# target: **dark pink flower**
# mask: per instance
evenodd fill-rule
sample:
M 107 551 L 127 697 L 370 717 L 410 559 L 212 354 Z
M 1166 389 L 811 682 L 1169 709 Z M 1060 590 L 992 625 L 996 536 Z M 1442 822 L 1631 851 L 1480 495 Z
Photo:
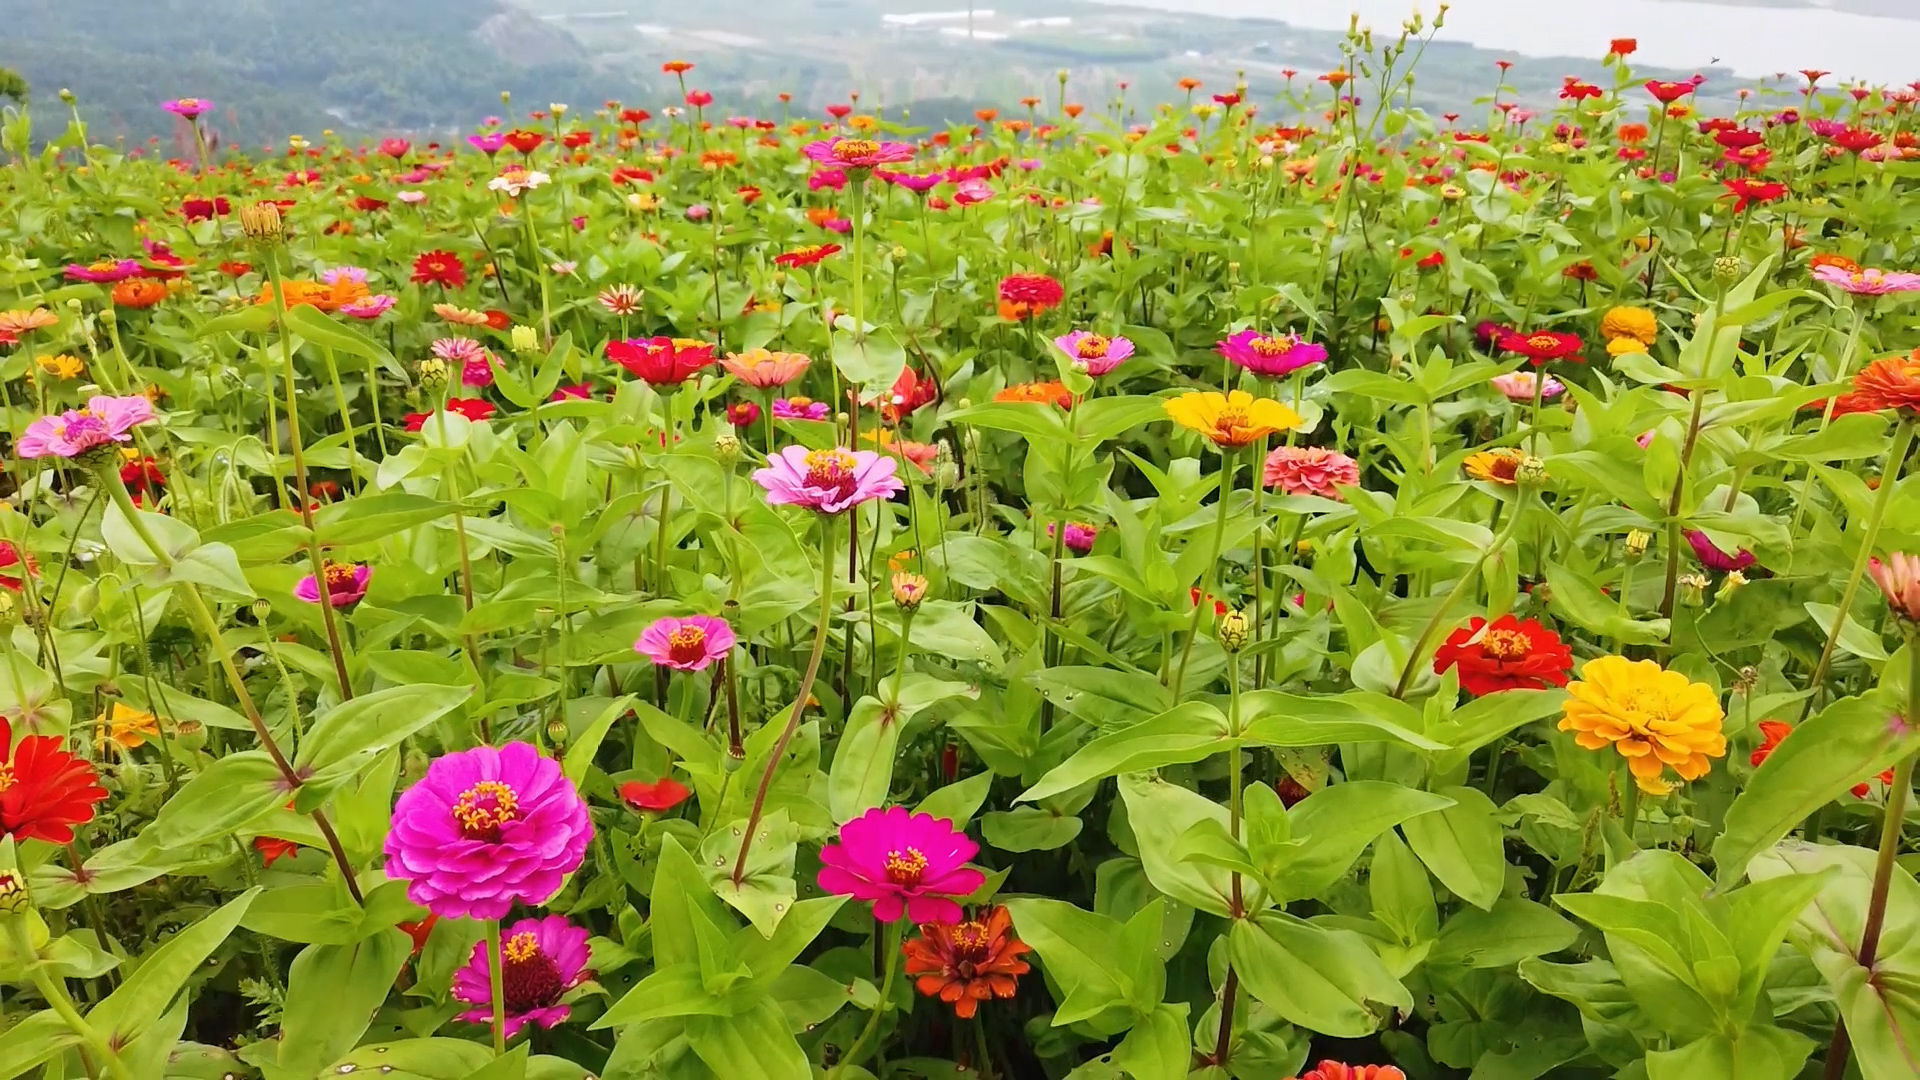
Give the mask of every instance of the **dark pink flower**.
M 1252 329 L 1245 329 L 1218 343 L 1217 351 L 1234 363 L 1256 374 L 1278 376 L 1325 361 L 1327 354 L 1324 346 L 1309 342 L 1293 334 L 1266 335 Z
M 564 994 L 592 976 L 585 966 L 588 959 L 588 931 L 558 914 L 539 919 L 523 919 L 504 929 L 501 946 L 502 984 L 506 1037 L 511 1040 L 528 1022 L 550 1029 L 567 1018 L 571 1008 L 561 1001 Z M 475 1007 L 460 1014 L 460 1020 L 487 1025 L 492 1019 L 492 984 L 486 941 L 475 942 L 468 963 L 453 974 L 450 990 L 451 998 Z
M 1685 536 L 1698 561 L 1709 569 L 1724 572 L 1741 571 L 1754 564 L 1755 558 L 1751 552 L 1739 548 L 1733 555 L 1723 551 L 1701 530 L 1687 530 Z
M 650 624 L 635 642 L 634 649 L 660 665 L 683 671 L 701 671 L 717 660 L 724 659 L 737 640 L 725 620 L 709 616 L 691 616 L 686 618 L 664 617 Z
M 371 568 L 363 564 L 345 564 L 328 561 L 323 566 L 327 603 L 334 608 L 347 608 L 357 604 L 365 595 L 370 584 Z M 300 578 L 293 592 L 295 597 L 305 602 L 316 604 L 320 602 L 321 590 L 313 573 Z
M 915 923 L 957 923 L 963 911 L 952 898 L 970 895 L 986 881 L 984 873 L 964 866 L 978 851 L 978 846 L 948 821 L 894 807 L 883 810 L 875 808 L 841 826 L 838 843 L 824 846 L 817 881 L 822 890 L 872 902 L 875 919 L 893 923 L 904 914 Z

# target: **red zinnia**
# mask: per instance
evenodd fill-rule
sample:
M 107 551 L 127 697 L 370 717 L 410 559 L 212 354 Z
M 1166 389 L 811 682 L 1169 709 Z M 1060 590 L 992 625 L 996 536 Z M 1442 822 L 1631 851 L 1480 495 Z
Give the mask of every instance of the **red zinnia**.
M 618 786 L 618 793 L 623 802 L 636 811 L 663 812 L 672 808 L 690 796 L 690 788 L 669 777 L 650 783 L 628 781 Z
M 38 576 L 37 562 L 30 552 L 23 554 L 11 541 L 0 541 L 0 570 L 10 570 L 17 566 L 23 566 L 27 575 Z M 0 587 L 18 591 L 24 586 L 24 577 L 8 573 L 0 573 Z
M 1651 80 L 1644 85 L 1648 92 L 1663 104 L 1670 104 L 1691 93 L 1697 88 L 1697 84 L 1691 81 L 1673 82 Z
M 979 1002 L 996 998 L 1011 998 L 1017 993 L 1017 977 L 1030 971 L 1030 965 L 1019 957 L 1031 949 L 1012 935 L 1010 915 L 1004 907 L 994 905 L 983 918 L 952 924 L 927 923 L 919 926 L 920 937 L 902 944 L 906 974 L 915 977 L 916 988 L 923 996 L 936 997 L 953 1006 L 956 1017 L 967 1020 L 974 1016 Z
M 1778 182 L 1757 182 L 1742 178 L 1723 181 L 1723 185 L 1736 200 L 1732 211 L 1737 214 L 1743 212 L 1752 204 L 1774 201 L 1784 196 L 1787 191 L 1786 184 Z
M 52 735 L 24 736 L 14 745 L 11 726 L 6 717 L 0 715 L 0 836 L 11 836 L 17 840 L 38 839 L 61 845 L 73 840 L 72 826 L 93 820 L 95 805 L 106 797 L 107 791 L 99 785 L 92 766 L 61 748 L 62 739 Z
M 839 244 L 822 244 L 808 246 L 774 256 L 772 261 L 775 265 L 790 268 L 812 266 L 843 249 Z
M 1623 57 L 1630 55 L 1637 50 L 1637 38 L 1611 38 L 1609 52 L 1616 56 Z
M 294 842 L 275 837 L 259 836 L 252 841 L 252 848 L 261 855 L 263 868 L 270 868 L 278 859 L 292 855 L 298 850 L 299 845 Z
M 886 394 L 866 400 L 865 404 L 878 406 L 881 417 L 889 424 L 897 424 L 906 416 L 937 399 L 940 385 L 934 380 L 921 377 L 911 365 L 903 369 Z
M 1064 289 L 1058 281 L 1046 274 L 1016 273 L 1003 278 L 998 286 L 999 314 L 1009 320 L 1021 320 L 1058 306 L 1064 298 Z
M 1831 138 L 1832 144 L 1844 150 L 1857 154 L 1880 145 L 1884 142 L 1883 137 L 1876 132 L 1867 129 L 1847 127 Z
M 1749 756 L 1750 765 L 1758 769 L 1792 731 L 1792 726 L 1784 722 L 1775 720 L 1764 720 L 1757 724 L 1764 741 Z M 1849 789 L 1856 798 L 1865 798 L 1871 790 L 1869 782 L 1862 782 Z M 1886 769 L 1874 779 L 1884 786 L 1893 784 L 1894 770 Z
M 459 288 L 467 282 L 466 271 L 458 256 L 450 251 L 435 249 L 420 254 L 413 262 L 411 281 L 422 284 L 435 284 L 447 288 Z
M 679 385 L 699 372 L 713 361 L 713 345 L 698 340 L 661 337 L 645 339 L 630 339 L 610 341 L 605 348 L 606 357 L 636 377 L 656 386 Z
M 1524 335 L 1516 331 L 1507 331 L 1500 335 L 1496 342 L 1501 349 L 1523 355 L 1535 366 L 1540 366 L 1549 361 L 1577 356 L 1583 347 L 1582 341 L 1574 334 L 1551 331 L 1535 331 Z
M 517 129 L 507 133 L 504 140 L 517 151 L 523 154 L 530 154 L 541 145 L 545 137 L 542 133 Z
M 1437 651 L 1432 666 L 1436 674 L 1457 667 L 1460 684 L 1470 695 L 1477 696 L 1513 689 L 1543 689 L 1567 684 L 1572 663 L 1570 648 L 1553 632 L 1532 619 L 1517 620 L 1509 612 L 1491 623 L 1476 615 L 1466 627 L 1456 630 Z
M 1396 1067 L 1388 1065 L 1349 1065 L 1329 1060 L 1323 1060 L 1315 1068 L 1300 1075 L 1294 1080 L 1406 1080 L 1405 1074 Z

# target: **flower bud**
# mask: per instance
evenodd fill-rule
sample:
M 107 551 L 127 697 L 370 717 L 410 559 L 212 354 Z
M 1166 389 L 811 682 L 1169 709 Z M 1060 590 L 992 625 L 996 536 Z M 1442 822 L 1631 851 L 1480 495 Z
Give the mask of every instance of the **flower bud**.
M 254 243 L 266 246 L 277 245 L 285 241 L 285 230 L 279 207 L 271 203 L 258 202 L 241 207 L 239 214 L 242 229 L 246 237 Z
M 548 110 L 557 118 L 565 115 L 569 109 L 569 105 L 565 103 L 551 103 Z
M 1217 638 L 1222 648 L 1229 653 L 1237 653 L 1246 643 L 1250 633 L 1250 621 L 1244 612 L 1239 610 L 1230 610 L 1219 618 L 1217 625 Z
M 1523 458 L 1515 468 L 1514 479 L 1517 484 L 1538 486 L 1547 482 L 1549 478 L 1544 462 L 1540 459 L 1530 455 Z
M 1883 561 L 1875 557 L 1869 561 L 1869 573 L 1885 598 L 1892 613 L 1898 618 L 1910 623 L 1920 623 L 1920 556 L 1896 552 Z
M 25 913 L 31 908 L 31 901 L 27 890 L 24 876 L 15 869 L 0 869 L 0 916 L 17 916 Z
M 1747 584 L 1748 580 L 1742 572 L 1735 570 L 1727 573 L 1723 579 L 1720 587 L 1715 596 L 1716 602 L 1727 599 L 1737 590 Z
M 13 594 L 10 590 L 0 589 L 0 633 L 9 632 L 19 619 L 19 608 Z
M 548 720 L 545 726 L 546 739 L 553 750 L 557 753 L 563 751 L 566 746 L 570 732 L 564 719 L 558 716 L 554 716 Z
M 1693 572 L 1682 576 L 1678 582 L 1682 601 L 1689 606 L 1700 606 L 1704 601 L 1705 591 L 1710 583 L 1704 574 Z
M 741 443 L 737 435 L 729 430 L 722 430 L 716 434 L 713 447 L 716 460 L 724 466 L 731 466 L 739 461 L 741 454 Z
M 1647 530 L 1634 529 L 1629 531 L 1624 542 L 1625 554 L 1630 561 L 1636 561 L 1646 554 L 1652 536 Z
M 510 103 L 511 97 L 510 91 L 506 90 L 501 90 L 499 96 L 503 105 Z
M 76 99 L 75 96 L 71 90 L 63 87 L 58 93 L 59 98 L 64 104 L 73 105 Z
M 1723 284 L 1733 284 L 1740 279 L 1742 272 L 1741 260 L 1736 256 L 1717 256 L 1713 263 L 1713 276 L 1716 282 Z
M 420 386 L 430 389 L 437 389 L 446 385 L 449 379 L 449 372 L 446 362 L 437 357 L 428 357 L 416 362 L 416 377 Z
M 921 575 L 908 572 L 896 572 L 891 577 L 891 592 L 894 603 L 904 614 L 917 610 L 926 595 L 929 586 L 928 579 Z
M 204 749 L 207 741 L 207 731 L 205 725 L 198 721 L 182 720 L 175 725 L 174 733 L 176 741 L 180 748 L 190 753 L 196 753 Z
M 524 354 L 536 354 L 541 351 L 538 331 L 532 326 L 515 325 L 510 332 L 511 346 L 514 352 Z
M 738 771 L 745 764 L 745 753 L 744 748 L 730 746 L 722 756 L 721 763 L 724 771 L 730 773 Z

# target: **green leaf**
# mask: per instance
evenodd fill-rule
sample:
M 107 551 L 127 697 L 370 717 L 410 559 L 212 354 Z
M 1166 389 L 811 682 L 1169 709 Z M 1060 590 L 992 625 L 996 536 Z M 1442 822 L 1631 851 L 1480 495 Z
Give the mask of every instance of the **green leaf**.
M 1462 899 L 1482 909 L 1491 909 L 1505 885 L 1507 867 L 1503 846 L 1503 835 L 1493 803 L 1477 789 L 1462 786 L 1442 788 L 1436 793 L 1455 800 L 1453 806 L 1405 821 L 1401 826 L 1410 847 L 1441 883 Z
M 1442 722 L 1428 731 L 1430 735 L 1447 743 L 1449 748 L 1433 755 L 1431 768 L 1434 775 L 1445 775 L 1458 769 L 1477 751 L 1519 728 L 1560 712 L 1566 696 L 1564 690 L 1530 690 L 1518 689 L 1489 694 L 1476 698 L 1448 714 Z
M 1137 1023 L 1114 1050 L 1112 1057 L 1114 1064 L 1133 1077 L 1149 1080 L 1185 1077 L 1192 1057 L 1192 1044 L 1187 1021 L 1189 1006 L 1183 1003 L 1162 1003 Z
M 1005 905 L 1012 917 L 1017 936 L 1037 953 L 1050 981 L 1063 992 L 1051 1024 L 1058 1027 L 1094 1018 L 1110 1009 L 1125 1007 L 1135 991 L 1133 981 L 1122 964 L 1115 946 L 1122 936 L 1122 923 L 1058 900 L 1017 897 L 1007 899 Z
M 1443 811 L 1452 805 L 1448 797 L 1382 781 L 1353 781 L 1324 787 L 1287 811 L 1289 847 L 1269 853 L 1249 835 L 1252 860 L 1265 871 L 1277 892 L 1275 899 L 1283 901 L 1317 896 L 1342 879 L 1364 849 L 1384 832 L 1413 819 Z
M 319 806 L 336 789 L 389 748 L 397 745 L 461 705 L 473 692 L 472 687 L 429 685 L 396 686 L 356 697 L 337 705 L 319 718 L 298 749 L 293 766 L 305 778 L 298 793 L 296 808 L 305 811 Z
M 1329 1036 L 1354 1039 L 1371 1034 L 1391 1012 L 1370 1003 L 1402 1009 L 1411 1009 L 1412 997 L 1356 932 L 1327 929 L 1281 912 L 1268 911 L 1249 919 L 1234 921 L 1228 932 L 1228 954 L 1248 993 L 1288 1021 Z
M 361 495 L 341 502 L 324 505 L 314 512 L 314 532 L 329 545 L 343 546 L 392 537 L 410 528 L 442 518 L 455 511 L 456 505 L 397 490 L 370 495 Z
M 175 562 L 170 575 L 175 579 L 207 586 L 235 596 L 252 599 L 256 593 L 245 577 L 235 552 L 228 545 L 220 543 L 206 543 L 194 548 Z
M 788 1029 L 784 1014 L 769 998 L 762 998 L 754 1005 L 727 1017 L 700 1015 L 689 1016 L 685 1022 L 686 1039 L 696 1055 L 718 1077 L 752 1077 L 770 1080 L 810 1080 L 812 1073 L 808 1059 Z
M 113 993 L 91 1009 L 86 1017 L 98 1032 L 116 1046 L 131 1042 L 160 1018 L 186 983 L 231 934 L 260 890 L 256 888 L 247 890 L 200 921 L 183 930 L 146 956 Z
M 236 334 L 259 333 L 274 325 L 274 308 L 269 304 L 254 304 L 213 318 L 200 325 L 194 337 L 205 337 L 218 333 L 231 333 Z
M 701 869 L 674 834 L 668 833 L 663 839 L 651 897 L 650 917 L 656 966 L 666 966 L 679 963 L 697 964 L 699 958 L 695 944 L 695 923 L 702 920 L 716 925 L 730 922 L 724 908 L 708 886 Z
M 159 565 L 160 560 L 134 527 L 133 520 L 138 521 L 169 558 L 178 561 L 200 544 L 200 537 L 191 525 L 172 516 L 135 509 L 136 519 L 128 519 L 117 503 L 108 503 L 100 524 L 102 537 L 115 558 L 132 566 L 151 567 Z
M 708 993 L 698 964 L 680 963 L 657 968 L 614 1003 L 596 1023 L 594 1027 L 625 1026 L 664 1018 L 702 1015 L 728 1016 L 732 1011 L 731 996 Z
M 283 316 L 286 327 L 311 343 L 363 358 L 380 361 L 390 366 L 398 366 L 388 350 L 363 333 L 340 323 L 311 305 L 300 304 L 287 309 Z
M 493 1059 L 492 1051 L 484 1044 L 453 1038 L 424 1038 L 360 1046 L 325 1071 L 326 1077 L 362 1074 L 379 1077 L 383 1080 L 465 1080 L 473 1070 L 483 1067 Z
M 863 339 L 855 336 L 852 317 L 842 315 L 836 322 L 831 341 L 831 357 L 834 367 L 852 384 L 870 393 L 878 392 L 891 387 L 900 375 L 906 364 L 906 353 L 889 329 L 869 330 Z
M 717 829 L 701 844 L 700 865 L 712 893 L 747 917 L 763 936 L 771 936 L 793 904 L 797 891 L 794 870 L 799 832 L 784 808 L 763 817 L 746 857 L 745 871 L 736 883 L 733 872 L 738 863 L 745 820 L 736 821 L 730 829 Z
M 1396 833 L 1387 832 L 1375 840 L 1367 881 L 1373 916 L 1396 935 L 1404 945 L 1434 940 L 1439 931 L 1437 907 L 1427 871 Z
M 81 1037 L 49 1009 L 31 1014 L 0 1033 L 0 1075 L 20 1077 L 81 1043 Z M 63 1069 L 58 1075 L 66 1075 Z
M 584 784 L 594 758 L 614 722 L 629 712 L 636 698 L 629 694 L 610 701 L 580 735 L 566 749 L 563 761 L 563 773 L 578 788 Z
M 1110 776 L 1199 761 L 1229 748 L 1227 717 L 1207 702 L 1185 702 L 1151 719 L 1092 740 L 1019 797 L 1017 801 L 1035 802 Z
M 411 938 L 396 929 L 387 929 L 352 944 L 321 944 L 308 946 L 294 960 L 289 971 L 278 1059 L 281 1068 L 309 1077 L 357 1043 L 388 994 L 412 950 Z
M 834 756 L 828 780 L 829 807 L 835 823 L 843 823 L 885 803 L 891 786 L 900 731 L 905 721 L 898 708 L 888 706 L 874 696 L 860 698 L 849 713 Z
M 1307 697 L 1266 689 L 1242 695 L 1243 736 L 1248 746 L 1301 747 L 1346 743 L 1394 741 L 1425 750 L 1441 750 L 1445 747 L 1412 729 L 1421 720 L 1416 708 L 1382 694 L 1354 691 L 1338 695 Z
M 1579 932 L 1575 925 L 1542 904 L 1519 898 L 1501 898 L 1487 911 L 1470 908 L 1459 911 L 1441 928 L 1427 962 L 1432 965 L 1455 965 L 1472 968 L 1510 968 L 1523 959 L 1560 951 L 1573 944 Z
M 932 791 L 915 809 L 915 813 L 925 813 L 937 818 L 951 821 L 956 829 L 964 829 L 982 804 L 990 791 L 994 776 L 989 770 Z
M 1849 788 L 1875 775 L 1915 749 L 1920 737 L 1899 735 L 1887 721 L 1888 709 L 1871 697 L 1853 697 L 1834 702 L 1812 718 L 1794 728 L 1744 784 L 1726 811 L 1723 832 L 1712 847 L 1717 877 L 1723 884 L 1738 880 L 1754 856 L 1772 846 L 1815 811 L 1842 796 Z
M 205 842 L 230 835 L 289 797 L 282 776 L 272 761 L 263 751 L 243 751 L 220 758 L 182 787 L 162 807 L 157 817 L 141 831 L 136 842 L 124 854 L 140 858 L 185 852 Z M 105 862 L 94 869 L 106 869 Z
M 1021 807 L 1012 811 L 984 814 L 980 822 L 982 836 L 995 849 L 1010 852 L 1046 851 L 1060 848 L 1073 841 L 1081 832 L 1084 823 L 1078 816 L 1061 814 L 1049 809 L 1037 807 Z
M 1225 918 L 1231 910 L 1231 873 L 1222 867 L 1185 860 L 1179 856 L 1182 838 L 1203 821 L 1215 825 L 1223 838 L 1228 821 L 1228 809 L 1192 791 L 1143 774 L 1122 775 L 1118 787 L 1127 811 L 1127 820 L 1137 842 L 1142 865 L 1149 880 L 1163 896 Z
M 1647 1080 L 1699 1080 L 1703 1077 L 1713 1077 L 1717 1080 L 1792 1080 L 1799 1074 L 1817 1044 L 1804 1035 L 1771 1025 L 1745 1027 L 1735 1038 L 1721 1033 L 1707 1036 L 1674 1050 L 1649 1052 L 1646 1059 Z
M 1069 438 L 1066 422 L 1057 408 L 1039 406 L 1031 403 L 1003 403 L 989 402 L 958 410 L 947 415 L 948 422 L 1017 433 L 1032 441 L 1057 441 L 1063 443 Z

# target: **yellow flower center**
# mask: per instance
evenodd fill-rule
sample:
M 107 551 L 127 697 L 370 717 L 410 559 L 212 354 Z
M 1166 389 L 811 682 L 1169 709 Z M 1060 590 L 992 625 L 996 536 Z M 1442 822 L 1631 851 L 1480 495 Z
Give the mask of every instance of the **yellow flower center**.
M 507 784 L 497 781 L 479 781 L 461 794 L 452 810 L 453 817 L 460 824 L 463 835 L 470 839 L 497 841 L 501 827 L 517 818 L 517 795 Z
M 991 937 L 986 925 L 978 920 L 961 923 L 950 932 L 955 959 L 967 964 L 977 964 L 987 959 L 990 949 Z
M 355 575 L 355 567 L 351 564 L 345 564 L 329 561 L 325 563 L 323 571 L 325 582 L 329 589 L 350 584 L 353 580 Z
M 790 407 L 797 410 L 802 410 L 810 407 L 813 403 L 812 399 L 802 396 L 790 396 L 786 400 Z
M 1502 660 L 1511 660 L 1526 656 L 1531 650 L 1531 642 L 1523 633 L 1513 630 L 1500 629 L 1487 632 L 1480 642 L 1483 653 L 1488 656 Z
M 864 139 L 841 139 L 834 143 L 832 149 L 834 156 L 842 160 L 856 160 L 876 153 L 880 147 L 876 141 Z
M 113 271 L 118 266 L 115 260 L 99 260 L 89 265 L 89 269 L 96 272 L 106 272 Z
M 895 885 L 913 886 L 918 884 L 929 863 L 924 854 L 916 848 L 908 847 L 889 851 L 885 861 L 885 872 L 888 880 Z
M 6 763 L 0 763 L 0 793 L 4 793 L 15 785 L 15 774 L 11 765 Z
M 502 945 L 502 958 L 507 963 L 523 963 L 532 958 L 539 951 L 535 936 L 529 932 L 523 932 L 511 936 Z
M 702 659 L 705 655 L 706 632 L 701 627 L 690 625 L 682 625 L 668 635 L 668 652 L 671 659 L 681 663 L 690 663 Z
M 1249 343 L 1249 347 L 1256 353 L 1264 357 L 1277 357 L 1285 354 L 1294 346 L 1295 341 L 1291 336 L 1277 337 L 1260 336 L 1252 339 Z
M 1103 358 L 1107 355 L 1110 343 L 1108 338 L 1097 334 L 1085 337 L 1076 346 L 1076 356 L 1081 359 L 1096 359 Z
M 806 481 L 811 487 L 838 487 L 849 483 L 856 461 L 851 454 L 839 449 L 814 450 L 806 455 Z
M 1549 350 L 1559 345 L 1559 339 L 1546 335 L 1532 335 L 1527 340 L 1529 346 L 1538 350 Z

